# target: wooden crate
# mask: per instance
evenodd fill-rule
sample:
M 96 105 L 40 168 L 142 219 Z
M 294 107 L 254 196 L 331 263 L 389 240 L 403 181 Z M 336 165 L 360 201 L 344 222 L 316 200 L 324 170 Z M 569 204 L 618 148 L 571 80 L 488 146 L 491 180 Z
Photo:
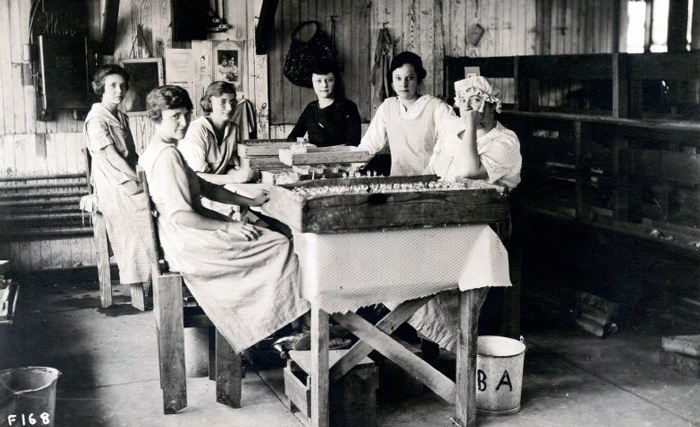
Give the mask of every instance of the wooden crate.
M 284 149 L 279 151 L 279 158 L 281 162 L 289 166 L 302 165 L 325 164 L 365 163 L 370 160 L 372 156 L 367 151 L 351 146 L 332 146 L 330 147 L 308 147 L 306 152 L 295 152 L 290 149 Z
M 301 232 L 332 233 L 368 230 L 496 222 L 505 221 L 509 218 L 508 196 L 496 189 L 429 189 L 418 191 L 377 191 L 362 193 L 311 195 L 296 194 L 295 189 L 306 190 L 326 186 L 345 186 L 408 185 L 421 183 L 426 185 L 437 180 L 437 176 L 416 176 L 412 177 L 385 177 L 332 179 L 300 182 L 272 187 L 270 191 L 270 201 L 263 206 L 263 213 L 284 223 L 288 226 Z
M 337 381 L 330 384 L 329 397 L 329 409 L 330 425 L 336 427 L 376 426 L 376 391 L 378 387 L 378 375 L 377 368 L 372 360 L 366 357 L 348 373 Z M 287 367 L 284 370 L 284 379 L 285 393 L 288 399 L 288 408 L 292 411 L 297 410 L 302 416 L 302 420 L 307 421 L 310 413 L 310 378 L 307 373 L 311 367 L 310 351 L 291 351 Z M 348 350 L 333 350 L 328 353 L 330 367 Z

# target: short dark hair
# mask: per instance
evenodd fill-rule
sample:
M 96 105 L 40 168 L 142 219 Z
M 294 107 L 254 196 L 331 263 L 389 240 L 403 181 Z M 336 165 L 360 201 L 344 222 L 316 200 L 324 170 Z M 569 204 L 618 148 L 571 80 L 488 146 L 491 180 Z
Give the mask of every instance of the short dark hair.
M 316 63 L 312 70 L 312 74 L 324 75 L 332 73 L 337 80 L 338 76 L 338 70 L 336 65 L 328 62 L 322 63 Z
M 335 79 L 335 83 L 333 93 L 334 97 L 339 98 L 344 98 L 344 88 L 342 80 L 340 74 L 340 70 L 337 64 L 332 62 L 326 62 L 324 63 L 316 63 L 312 69 L 311 75 L 309 77 L 311 81 L 309 82 L 313 85 L 313 74 L 322 75 L 330 74 L 332 73 Z
M 423 68 L 422 59 L 416 54 L 409 51 L 404 51 L 394 57 L 391 62 L 389 72 L 389 81 L 393 81 L 393 71 L 401 67 L 406 64 L 412 65 L 417 75 L 417 82 L 420 84 L 427 75 L 427 71 Z
M 147 97 L 147 111 L 148 117 L 154 122 L 159 124 L 162 119 L 162 110 L 175 109 L 184 107 L 192 112 L 193 104 L 186 90 L 180 86 L 170 85 L 164 85 L 151 90 Z
M 107 76 L 112 75 L 120 75 L 124 78 L 127 83 L 127 90 L 130 77 L 128 73 L 120 66 L 116 64 L 105 64 L 96 69 L 93 74 L 91 85 L 94 92 L 98 95 L 104 95 L 104 81 Z
M 210 84 L 205 91 L 200 100 L 200 105 L 203 111 L 207 113 L 212 113 L 211 97 L 215 96 L 217 97 L 223 95 L 221 94 L 230 93 L 234 94 L 234 98 L 236 95 L 236 90 L 234 85 L 228 82 L 224 81 L 217 81 Z

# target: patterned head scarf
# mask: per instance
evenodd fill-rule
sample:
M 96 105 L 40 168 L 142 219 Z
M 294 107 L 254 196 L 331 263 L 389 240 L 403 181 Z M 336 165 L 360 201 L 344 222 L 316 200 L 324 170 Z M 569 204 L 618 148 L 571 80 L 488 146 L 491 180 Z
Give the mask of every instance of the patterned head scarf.
M 471 96 L 478 95 L 485 101 L 495 105 L 497 114 L 501 112 L 501 101 L 499 97 L 500 93 L 500 89 L 484 77 L 480 76 L 475 76 L 454 82 L 456 96 L 455 100 L 457 103 L 460 96 L 467 99 Z

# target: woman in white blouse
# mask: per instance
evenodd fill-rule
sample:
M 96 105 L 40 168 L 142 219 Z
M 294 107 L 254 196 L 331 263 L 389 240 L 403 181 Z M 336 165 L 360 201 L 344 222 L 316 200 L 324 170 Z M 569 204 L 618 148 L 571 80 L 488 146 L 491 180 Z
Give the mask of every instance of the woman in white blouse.
M 427 74 L 420 57 L 413 52 L 402 52 L 393 58 L 389 71 L 392 87 L 397 96 L 386 99 L 380 106 L 371 122 L 367 132 L 362 139 L 359 147 L 373 154 L 379 153 L 388 143 L 391 153 L 391 176 L 419 175 L 423 173 L 433 152 L 438 136 L 440 125 L 445 118 L 455 117 L 454 111 L 447 103 L 430 95 L 417 93 L 419 86 Z

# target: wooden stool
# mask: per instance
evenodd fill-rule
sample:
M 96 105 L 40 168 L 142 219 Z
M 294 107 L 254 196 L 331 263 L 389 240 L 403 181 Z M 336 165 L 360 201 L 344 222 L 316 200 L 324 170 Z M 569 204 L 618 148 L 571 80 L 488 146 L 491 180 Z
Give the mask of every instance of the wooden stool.
M 92 222 L 94 239 L 96 264 L 98 272 L 98 280 L 100 289 L 101 307 L 106 308 L 113 305 L 113 297 L 111 277 L 111 269 L 109 257 L 109 241 L 104 217 L 100 211 L 91 181 L 91 156 L 86 148 L 82 149 L 86 165 L 85 170 L 87 181 L 88 195 L 81 198 L 80 205 L 81 210 L 90 213 Z M 130 284 L 131 305 L 141 311 L 145 311 L 146 307 L 146 290 L 143 283 Z
M 346 374 L 338 380 L 331 384 L 329 393 L 330 425 L 337 427 L 376 426 L 376 391 L 378 387 L 378 371 L 373 361 L 366 356 Z M 292 411 L 298 410 L 303 421 L 309 424 L 309 415 L 311 411 L 311 378 L 308 373 L 311 369 L 311 352 L 291 350 L 288 364 L 284 371 L 284 384 L 288 407 Z M 330 350 L 329 355 L 329 361 L 330 367 L 341 358 L 349 350 Z

